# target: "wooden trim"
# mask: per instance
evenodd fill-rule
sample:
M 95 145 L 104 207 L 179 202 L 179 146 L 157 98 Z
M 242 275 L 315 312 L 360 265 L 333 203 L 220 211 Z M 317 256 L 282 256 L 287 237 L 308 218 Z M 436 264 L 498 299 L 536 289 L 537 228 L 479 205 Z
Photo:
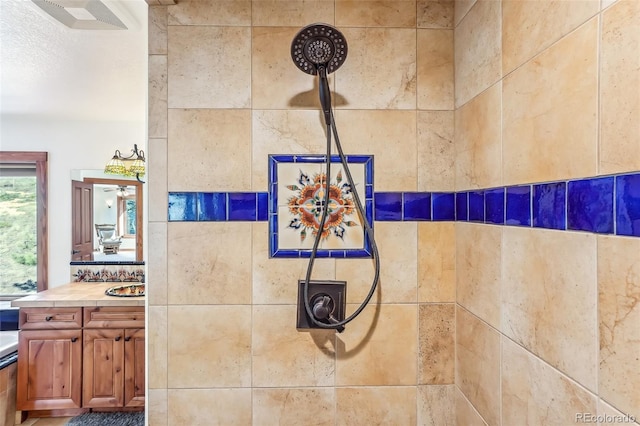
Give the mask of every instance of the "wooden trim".
M 37 233 L 37 291 L 40 292 L 48 289 L 48 219 L 47 215 L 48 189 L 48 152 L 10 151 L 0 151 L 0 163 L 8 162 L 15 163 L 27 163 L 31 164 L 35 163 L 36 167 Z
M 97 184 L 120 185 L 136 186 L 136 226 L 137 224 L 136 233 L 136 261 L 143 261 L 143 234 L 144 230 L 143 221 L 143 184 L 140 182 L 135 180 L 117 179 L 93 178 L 86 177 L 82 180 L 87 183 Z

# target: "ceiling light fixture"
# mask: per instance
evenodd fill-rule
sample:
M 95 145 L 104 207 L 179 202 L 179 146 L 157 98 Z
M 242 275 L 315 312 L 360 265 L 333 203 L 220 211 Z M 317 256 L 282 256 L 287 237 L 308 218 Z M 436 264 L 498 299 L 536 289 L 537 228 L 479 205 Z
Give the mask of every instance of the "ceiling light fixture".
M 138 149 L 135 143 L 130 156 L 126 157 L 121 154 L 119 150 L 116 150 L 112 158 L 105 167 L 104 172 L 106 174 L 120 175 L 130 177 L 135 177 L 140 182 L 145 183 L 139 178 L 144 175 L 146 171 L 145 162 L 146 161 L 144 151 Z

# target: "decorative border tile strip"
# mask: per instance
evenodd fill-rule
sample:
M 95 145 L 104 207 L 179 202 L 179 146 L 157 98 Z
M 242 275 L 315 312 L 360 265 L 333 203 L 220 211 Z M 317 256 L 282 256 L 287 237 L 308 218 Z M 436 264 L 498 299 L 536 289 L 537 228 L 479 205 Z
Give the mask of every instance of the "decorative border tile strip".
M 71 282 L 145 282 L 145 275 L 144 264 L 131 264 L 127 265 L 105 264 L 76 264 L 71 266 Z
M 374 192 L 373 197 L 374 221 L 464 221 L 499 225 L 581 231 L 603 234 L 640 237 L 640 171 L 627 174 L 499 187 L 455 192 Z M 187 221 L 206 220 L 229 221 L 233 220 L 266 221 L 268 217 L 268 193 L 169 193 L 169 221 Z

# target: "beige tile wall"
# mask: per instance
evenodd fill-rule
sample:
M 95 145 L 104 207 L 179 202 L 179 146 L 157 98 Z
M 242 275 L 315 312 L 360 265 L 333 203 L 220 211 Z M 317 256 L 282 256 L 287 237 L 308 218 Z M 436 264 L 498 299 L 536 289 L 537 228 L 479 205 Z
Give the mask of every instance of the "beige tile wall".
M 456 339 L 456 411 L 458 424 L 521 425 L 564 425 L 576 423 L 576 414 L 640 417 L 640 303 L 640 243 L 637 239 L 572 232 L 456 223 L 457 330 Z M 455 20 L 456 116 L 454 140 L 457 190 L 585 177 L 640 170 L 640 3 L 634 0 L 524 1 L 456 1 Z
M 166 223 L 167 191 L 267 191 L 267 153 L 323 153 L 324 133 L 314 79 L 297 70 L 288 56 L 291 39 L 301 27 L 317 21 L 337 25 L 349 40 L 349 59 L 337 73 L 330 75 L 337 127 L 347 152 L 375 155 L 375 191 L 452 191 L 638 170 L 640 141 L 639 60 L 640 8 L 635 0 L 509 2 L 486 0 L 418 0 L 380 1 L 186 0 L 168 7 L 150 7 L 149 180 L 150 223 L 149 290 L 149 424 L 299 424 L 303 419 L 320 424 L 462 424 L 568 424 L 577 413 L 640 415 L 638 344 L 640 337 L 638 243 L 635 239 L 472 224 L 434 223 L 375 223 L 383 260 L 383 274 L 376 300 L 342 335 L 321 331 L 299 333 L 295 329 L 296 280 L 305 275 L 305 261 L 268 258 L 267 223 Z M 372 267 L 367 261 L 320 259 L 313 276 L 349 281 L 349 312 L 367 292 Z
M 302 26 L 321 21 L 338 26 L 349 42 L 349 54 L 344 66 L 329 76 L 338 131 L 346 153 L 375 155 L 375 191 L 450 191 L 455 190 L 453 8 L 452 0 L 351 1 L 343 0 L 184 0 L 167 7 L 150 7 L 149 80 L 149 327 L 148 406 L 151 425 L 298 425 L 419 424 L 446 425 L 455 424 L 455 223 L 377 222 L 375 226 L 382 264 L 381 284 L 372 304 L 341 334 L 323 330 L 299 333 L 296 329 L 297 280 L 305 276 L 307 261 L 294 259 L 268 259 L 268 225 L 264 222 L 167 222 L 167 193 L 173 191 L 267 191 L 267 154 L 325 153 L 324 123 L 319 108 L 317 80 L 297 70 L 290 57 L 290 42 Z M 373 274 L 371 261 L 320 259 L 315 263 L 313 278 L 348 280 L 347 313 L 352 313 L 367 294 Z

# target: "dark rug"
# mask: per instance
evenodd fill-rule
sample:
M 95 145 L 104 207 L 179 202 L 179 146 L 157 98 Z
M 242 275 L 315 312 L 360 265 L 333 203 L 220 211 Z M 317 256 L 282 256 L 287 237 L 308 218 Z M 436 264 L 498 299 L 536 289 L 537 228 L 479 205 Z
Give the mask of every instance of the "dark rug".
M 111 412 L 107 413 L 97 412 L 92 412 L 80 415 L 73 418 L 67 422 L 66 426 L 144 426 L 144 412 Z

